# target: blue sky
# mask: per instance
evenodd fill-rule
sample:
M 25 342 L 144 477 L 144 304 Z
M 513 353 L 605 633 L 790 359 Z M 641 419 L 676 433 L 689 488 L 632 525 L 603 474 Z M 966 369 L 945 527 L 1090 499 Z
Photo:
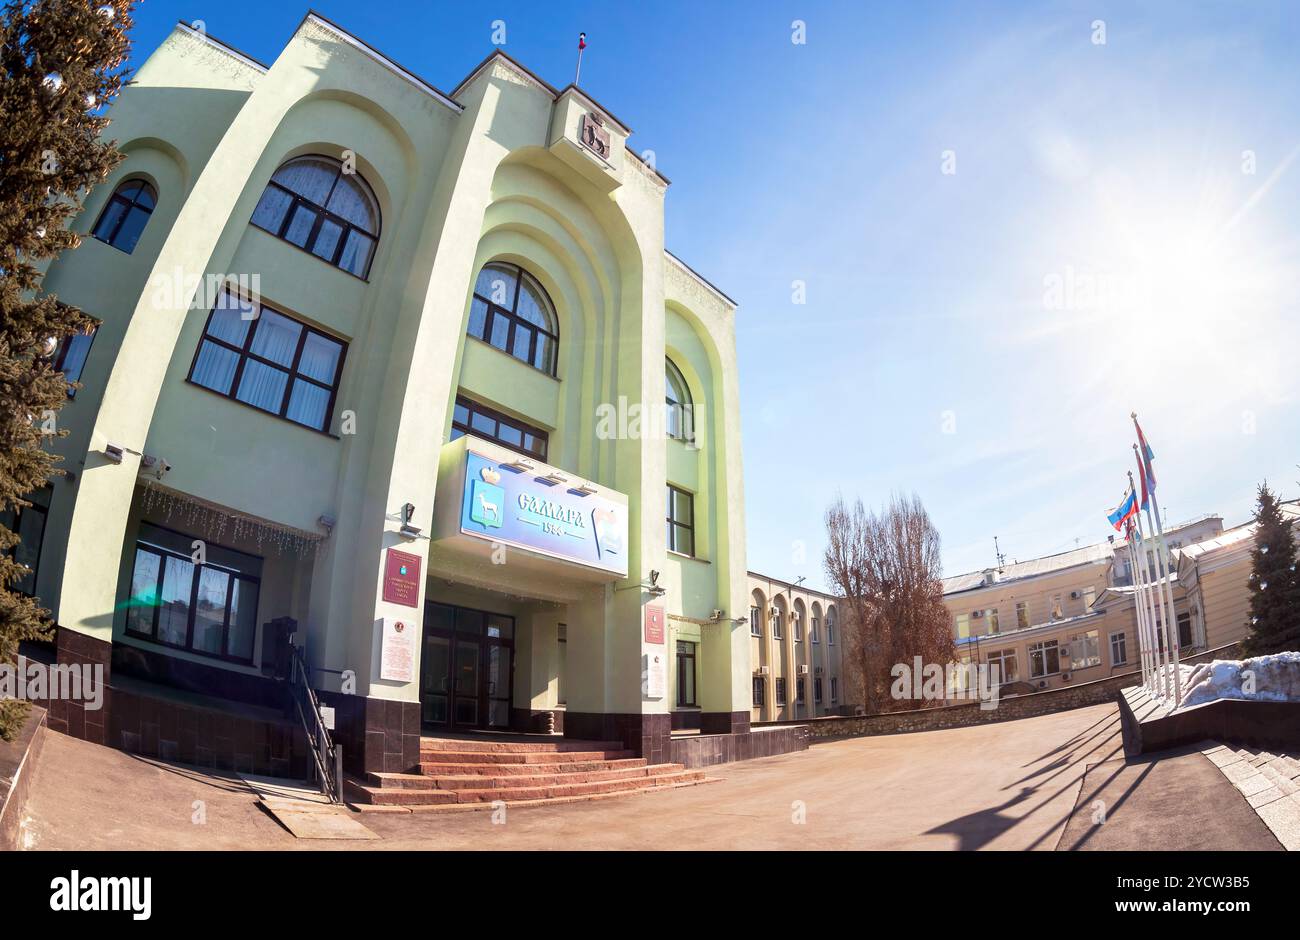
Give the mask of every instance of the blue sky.
M 318 3 L 316 9 L 446 91 L 490 51 L 494 19 L 506 22 L 505 51 L 557 86 L 572 81 L 577 32 L 588 32 L 581 85 L 635 131 L 630 145 L 653 151 L 668 178 L 667 246 L 737 300 L 750 568 L 821 584 L 822 512 L 837 491 L 879 507 L 894 491 L 920 494 L 942 536 L 945 575 L 990 566 L 996 534 L 1007 557 L 1023 559 L 1102 539 L 1132 463 L 1130 410 L 1137 410 L 1156 454 L 1162 504 L 1171 523 L 1217 511 L 1231 524 L 1247 518 L 1257 483 L 1265 477 L 1289 497 L 1300 495 L 1298 258 L 1300 251 L 1300 71 L 1293 63 L 1300 32 L 1293 3 L 765 3 Z M 146 1 L 137 14 L 137 54 L 152 50 L 177 20 L 203 19 L 209 33 L 269 62 L 307 9 L 291 3 Z M 791 42 L 793 20 L 806 22 L 806 44 Z M 806 304 L 793 303 L 795 281 L 805 284 Z

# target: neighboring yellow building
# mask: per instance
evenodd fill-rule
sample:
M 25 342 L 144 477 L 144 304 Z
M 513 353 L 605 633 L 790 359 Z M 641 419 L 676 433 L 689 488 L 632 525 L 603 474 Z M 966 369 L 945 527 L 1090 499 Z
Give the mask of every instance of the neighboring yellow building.
M 943 579 L 944 602 L 953 618 L 953 630 L 960 662 L 998 665 L 1007 692 L 1038 691 L 1138 670 L 1135 594 L 1125 546 L 1118 539 L 1066 552 Z M 1188 601 L 1186 588 L 1175 578 L 1173 586 L 1174 605 L 1183 653 L 1205 648 L 1204 631 L 1199 627 L 1196 606 Z M 1171 551 L 1212 538 L 1222 531 L 1221 517 L 1210 516 L 1172 528 L 1166 533 Z
M 839 629 L 838 600 L 834 596 L 749 571 L 752 686 L 752 722 L 801 720 L 827 715 L 852 714 L 844 659 L 845 645 Z
M 1250 611 L 1249 581 L 1252 569 L 1250 553 L 1254 547 L 1255 525 L 1253 521 L 1222 532 L 1214 537 L 1182 548 L 1178 553 L 1178 579 L 1192 599 L 1193 604 L 1201 613 L 1206 644 L 1210 648 L 1216 648 L 1241 639 L 1249 631 Z M 1279 504 L 1283 517 L 1290 520 L 1294 531 L 1300 536 L 1300 499 Z
M 417 760 L 421 729 L 545 729 L 624 744 L 653 761 L 666 761 L 674 714 L 713 734 L 745 734 L 751 719 L 751 671 L 734 302 L 663 247 L 667 179 L 626 144 L 630 129 L 577 86 L 556 89 L 498 50 L 446 94 L 322 17 L 309 14 L 270 66 L 181 24 L 139 68 L 109 115 L 125 159 L 89 198 L 77 226 L 85 242 L 52 267 L 45 286 L 103 321 L 95 336 L 69 342 L 59 358 L 83 385 L 60 415 L 66 469 L 27 521 L 48 517 L 32 587 L 59 621 L 57 655 L 222 699 L 268 705 L 286 633 L 295 626 L 316 686 L 335 707 L 348 764 L 358 770 L 405 770 Z M 52 712 L 52 725 L 102 741 L 159 729 L 125 730 L 134 717 Z

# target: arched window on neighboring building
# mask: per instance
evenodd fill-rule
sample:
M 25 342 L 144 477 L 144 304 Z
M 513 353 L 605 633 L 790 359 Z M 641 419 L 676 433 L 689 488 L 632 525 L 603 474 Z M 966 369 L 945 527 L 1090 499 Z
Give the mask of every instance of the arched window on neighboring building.
M 127 180 L 119 184 L 101 213 L 92 231 L 92 236 L 128 254 L 132 253 L 156 205 L 157 195 L 154 187 L 144 180 L 136 178 Z
M 484 266 L 476 280 L 467 329 L 467 333 L 552 376 L 556 375 L 558 344 L 558 321 L 549 297 L 535 278 L 516 265 L 500 262 L 493 262 Z
M 252 216 L 252 223 L 278 237 L 310 252 L 325 261 L 363 279 L 367 277 L 380 232 L 380 215 L 378 203 L 370 187 L 358 173 L 344 173 L 344 165 L 331 157 L 312 155 L 293 159 L 281 166 L 271 178 Z
M 682 374 L 671 359 L 666 359 L 666 430 L 669 437 L 688 442 L 694 441 L 693 405 L 688 386 Z

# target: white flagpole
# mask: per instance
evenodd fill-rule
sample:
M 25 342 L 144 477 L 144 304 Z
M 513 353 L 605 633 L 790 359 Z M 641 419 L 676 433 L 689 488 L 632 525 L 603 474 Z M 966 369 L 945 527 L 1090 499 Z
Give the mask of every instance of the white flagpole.
M 1153 627 L 1149 621 L 1146 605 L 1147 601 L 1145 591 L 1142 585 L 1141 568 L 1138 557 L 1138 547 L 1131 537 L 1129 543 L 1132 560 L 1131 567 L 1134 590 L 1134 601 L 1141 633 L 1143 651 L 1146 658 L 1146 683 L 1149 691 L 1153 696 L 1158 692 L 1155 656 L 1155 648 L 1152 642 L 1154 635 Z M 1136 534 L 1136 527 L 1132 526 L 1132 532 Z
M 1167 694 L 1167 681 L 1168 677 L 1164 668 L 1164 653 L 1159 642 L 1157 616 L 1149 583 L 1148 569 L 1146 563 L 1145 537 L 1141 522 L 1141 513 L 1134 514 L 1139 538 L 1138 549 L 1138 557 L 1149 622 L 1154 642 L 1153 649 L 1157 666 L 1157 694 L 1163 699 Z M 1128 472 L 1131 486 L 1132 484 L 1132 471 Z
M 1164 534 L 1154 487 L 1148 477 L 1147 488 L 1150 505 L 1148 512 L 1148 522 L 1154 514 L 1154 539 L 1158 540 L 1155 547 L 1163 589 L 1162 602 L 1168 601 L 1169 618 L 1166 622 L 1167 646 L 1173 668 L 1173 676 L 1175 707 L 1181 705 L 1181 680 L 1179 666 L 1180 654 L 1179 641 L 1171 583 L 1170 556 Z M 1135 442 L 1134 451 L 1138 459 L 1146 467 L 1145 455 Z M 1136 431 L 1136 414 L 1132 413 Z
M 1137 561 L 1131 536 L 1126 535 L 1126 541 L 1133 591 L 1136 626 L 1135 632 L 1139 649 L 1140 667 L 1143 687 L 1150 691 L 1152 684 L 1152 671 L 1150 666 L 1145 617 L 1138 585 L 1137 566 Z
M 579 83 L 581 66 L 585 40 L 585 32 L 580 33 L 579 41 L 580 39 L 574 83 L 576 87 Z

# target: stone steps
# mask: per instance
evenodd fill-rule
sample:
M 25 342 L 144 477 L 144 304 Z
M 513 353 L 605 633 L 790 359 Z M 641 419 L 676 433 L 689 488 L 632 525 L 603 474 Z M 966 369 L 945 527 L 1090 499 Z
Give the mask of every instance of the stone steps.
M 543 799 L 506 801 L 505 806 L 510 810 L 534 807 L 542 807 L 598 801 L 615 798 L 624 799 L 635 795 L 665 792 L 677 789 L 721 782 L 721 778 L 705 777 L 699 780 L 668 783 L 660 786 L 630 790 L 574 796 L 565 796 Z M 496 810 L 501 804 L 495 801 L 480 801 L 406 805 L 351 803 L 352 809 L 365 813 L 372 812 L 449 813 L 487 811 Z
M 553 770 L 531 774 L 492 775 L 476 774 L 404 774 L 372 773 L 367 775 L 366 785 L 424 790 L 433 789 L 460 790 L 495 789 L 547 786 L 571 783 L 582 783 L 656 776 L 683 769 L 681 765 L 673 764 L 647 765 L 639 759 L 636 766 L 620 767 L 601 767 L 586 771 L 570 772 Z M 540 765 L 520 765 L 532 768 Z
M 425 761 L 421 763 L 421 773 L 431 775 L 467 776 L 471 775 L 504 777 L 566 772 L 577 773 L 592 772 L 608 769 L 621 769 L 633 767 L 644 767 L 647 763 L 645 759 L 632 757 L 606 760 L 573 761 L 561 763 L 446 763 L 435 761 Z
M 544 751 L 511 752 L 505 751 L 482 752 L 476 751 L 421 751 L 421 765 L 446 763 L 517 764 L 564 763 L 632 758 L 636 756 L 632 750 Z
M 560 738 L 550 741 L 502 741 L 475 739 L 421 737 L 421 752 L 536 753 L 563 753 L 577 751 L 610 751 L 623 749 L 624 745 L 617 741 L 593 741 Z
M 675 765 L 666 765 L 674 769 L 658 773 L 604 780 L 571 782 L 555 781 L 531 786 L 497 786 L 480 788 L 450 789 L 441 788 L 423 789 L 405 787 L 371 786 L 354 782 L 352 789 L 354 798 L 377 805 L 434 805 L 455 803 L 504 802 L 508 803 L 633 791 L 681 783 L 703 782 L 704 771 L 683 769 Z
M 709 782 L 702 770 L 689 770 L 679 764 L 650 764 L 617 742 L 601 741 L 422 738 L 419 773 L 368 773 L 364 779 L 347 778 L 345 798 L 359 810 L 419 811 L 493 805 L 539 805 L 605 797 Z
M 1238 790 L 1287 851 L 1300 851 L 1300 762 L 1296 755 L 1245 747 L 1227 746 L 1208 740 L 1201 747 L 1201 753 L 1219 768 L 1221 772 Z

